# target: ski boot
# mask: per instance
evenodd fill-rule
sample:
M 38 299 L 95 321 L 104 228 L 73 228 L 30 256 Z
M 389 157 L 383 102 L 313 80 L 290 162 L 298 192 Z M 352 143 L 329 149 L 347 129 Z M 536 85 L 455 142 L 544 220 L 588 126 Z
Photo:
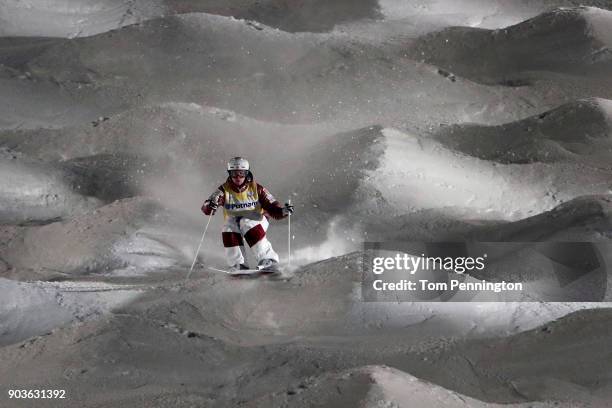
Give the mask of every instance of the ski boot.
M 245 264 L 239 264 L 241 265 L 236 265 L 230 268 L 228 272 L 231 277 L 236 278 L 257 278 L 262 273 L 257 269 L 251 269 Z
M 248 265 L 243 263 L 244 264 L 238 264 L 230 267 L 229 270 L 230 272 L 235 273 L 240 271 L 241 270 L 248 270 L 250 269 Z
M 272 274 L 279 273 L 280 271 L 278 266 L 278 262 L 272 259 L 262 259 L 258 264 L 257 269 L 263 274 Z

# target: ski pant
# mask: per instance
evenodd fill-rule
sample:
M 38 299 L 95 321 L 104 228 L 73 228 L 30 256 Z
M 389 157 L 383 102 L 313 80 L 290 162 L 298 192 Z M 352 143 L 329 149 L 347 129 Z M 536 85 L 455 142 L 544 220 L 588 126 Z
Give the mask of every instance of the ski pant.
M 266 233 L 269 223 L 265 215 L 260 221 L 242 217 L 228 217 L 222 229 L 222 237 L 225 250 L 226 259 L 229 266 L 232 266 L 245 263 L 244 252 L 244 240 L 249 245 L 258 263 L 264 259 L 272 259 L 278 262 L 279 260 L 278 254 L 274 251 L 270 242 L 266 237 Z

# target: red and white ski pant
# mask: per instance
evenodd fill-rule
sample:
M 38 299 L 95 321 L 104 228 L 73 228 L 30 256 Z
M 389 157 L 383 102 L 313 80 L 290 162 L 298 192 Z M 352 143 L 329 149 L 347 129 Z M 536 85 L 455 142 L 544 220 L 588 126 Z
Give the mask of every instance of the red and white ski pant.
M 266 233 L 269 223 L 265 216 L 260 221 L 242 217 L 228 217 L 222 229 L 222 237 L 225 250 L 226 259 L 229 266 L 245 263 L 243 251 L 244 245 L 244 241 L 246 241 L 258 262 L 264 259 L 272 259 L 278 262 L 279 260 L 278 254 L 274 251 L 270 242 L 266 237 Z

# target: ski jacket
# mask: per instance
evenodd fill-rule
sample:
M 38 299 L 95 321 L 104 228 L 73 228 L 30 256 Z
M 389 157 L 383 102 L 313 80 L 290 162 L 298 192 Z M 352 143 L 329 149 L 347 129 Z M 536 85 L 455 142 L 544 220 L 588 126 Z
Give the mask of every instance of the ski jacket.
M 238 187 L 228 178 L 226 182 L 219 187 L 204 203 L 201 209 L 207 215 L 211 215 L 212 211 L 209 203 L 217 203 L 218 207 L 223 207 L 225 218 L 240 216 L 255 219 L 261 219 L 262 215 L 267 215 L 275 219 L 281 219 L 285 217 L 282 210 L 282 206 L 266 188 L 252 180 L 247 180 L 242 186 Z

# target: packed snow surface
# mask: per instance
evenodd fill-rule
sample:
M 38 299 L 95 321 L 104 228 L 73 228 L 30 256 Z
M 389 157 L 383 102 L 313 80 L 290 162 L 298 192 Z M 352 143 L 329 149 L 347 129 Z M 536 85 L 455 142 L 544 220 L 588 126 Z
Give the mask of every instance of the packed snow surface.
M 611 284 L 605 265 L 612 264 L 612 4 L 608 1 L 540 0 L 536 1 L 214 0 L 5 0 L 0 5 L 0 268 L 0 376 L 6 389 L 66 389 L 65 407 L 302 407 L 319 406 L 542 407 L 609 406 L 612 399 L 609 354 L 612 337 Z M 597 279 L 574 281 L 570 288 L 576 302 L 520 302 L 502 295 L 487 302 L 363 302 L 362 283 L 364 241 L 454 241 L 484 242 L 581 242 L 597 246 L 604 269 Z M 245 280 L 209 268 L 226 269 L 220 233 L 222 217 L 214 216 L 196 254 L 207 220 L 200 211 L 201 203 L 226 179 L 226 159 L 239 155 L 249 158 L 255 178 L 280 201 L 296 205 L 289 234 L 287 220 L 272 222 L 267 235 L 281 257 L 282 275 Z M 557 278 L 555 269 L 526 250 L 502 252 L 488 270 L 467 277 L 471 280 L 526 282 Z M 37 406 L 40 401 L 10 400 L 2 390 L 0 407 Z M 523 268 L 517 255 L 533 261 L 537 267 Z

